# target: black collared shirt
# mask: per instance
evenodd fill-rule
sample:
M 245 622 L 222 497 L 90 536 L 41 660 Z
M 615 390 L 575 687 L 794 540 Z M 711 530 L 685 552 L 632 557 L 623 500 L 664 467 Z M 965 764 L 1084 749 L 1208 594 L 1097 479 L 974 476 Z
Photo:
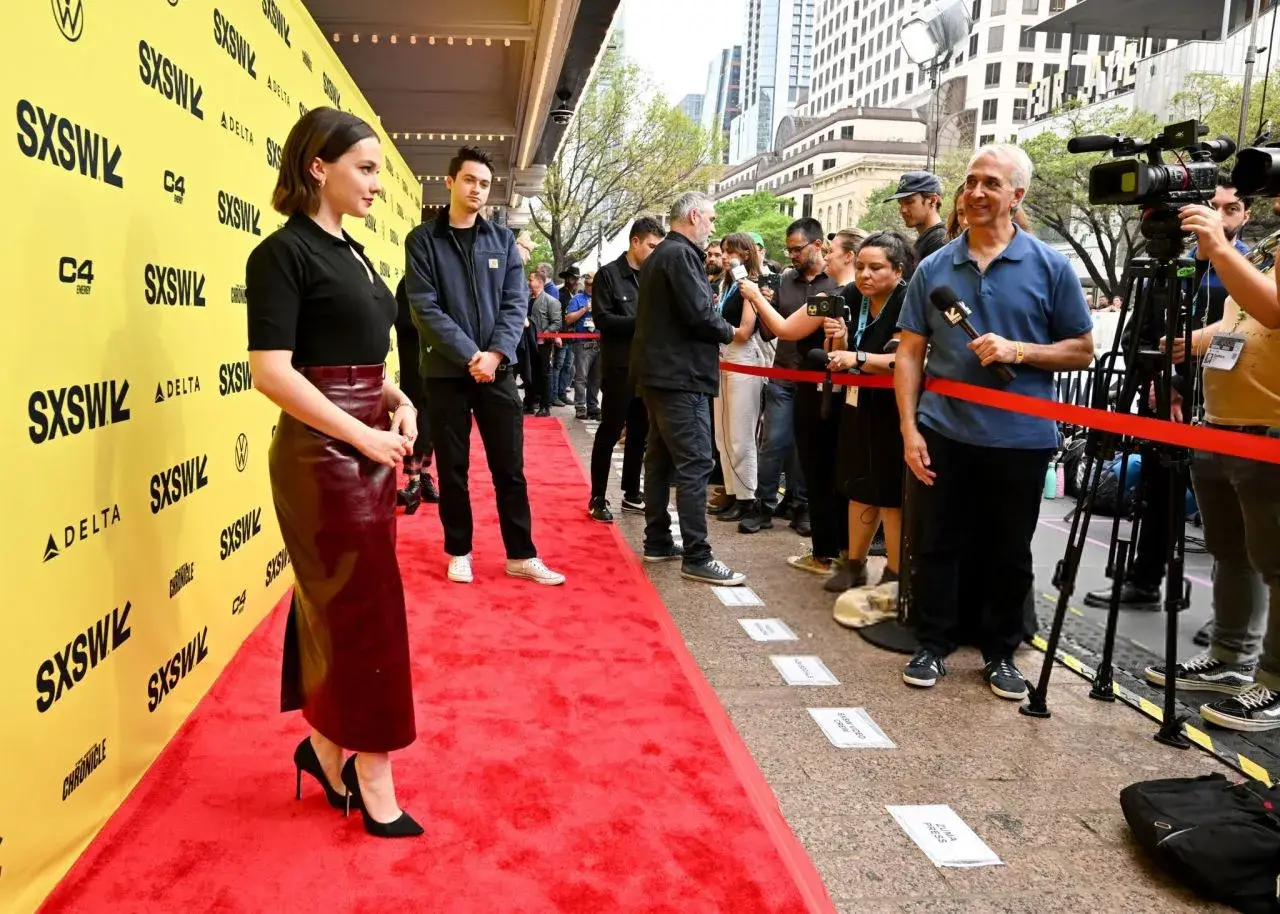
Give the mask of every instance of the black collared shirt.
M 775 308 L 784 319 L 805 306 L 808 298 L 824 292 L 830 294 L 836 290 L 836 283 L 824 272 L 820 272 L 810 281 L 794 269 L 789 269 L 781 275 Z M 775 367 L 797 369 L 802 367 L 802 357 L 812 348 L 820 348 L 825 334 L 820 328 L 806 339 L 798 341 L 778 340 L 774 363 Z
M 382 363 L 388 354 L 390 330 L 396 317 L 396 300 L 363 252 L 363 247 L 344 232 L 342 239 L 328 233 L 306 215 L 294 214 L 287 223 L 260 243 L 249 256 L 246 271 L 249 350 L 290 350 L 294 366 L 369 365 Z
M 914 247 L 917 259 L 917 265 L 927 257 L 946 245 L 946 227 L 941 221 L 932 227 L 918 234 Z

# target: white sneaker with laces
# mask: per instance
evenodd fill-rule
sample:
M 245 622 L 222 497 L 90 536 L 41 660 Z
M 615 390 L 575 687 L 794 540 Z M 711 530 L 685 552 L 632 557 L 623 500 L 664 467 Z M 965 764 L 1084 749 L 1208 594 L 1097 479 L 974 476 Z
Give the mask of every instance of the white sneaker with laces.
M 462 556 L 454 556 L 450 558 L 447 575 L 449 580 L 458 583 L 464 583 L 468 584 L 473 582 L 471 556 L 469 553 Z
M 506 572 L 509 576 L 528 579 L 540 584 L 552 586 L 561 585 L 566 581 L 565 576 L 548 568 L 540 558 L 535 557 L 518 561 L 507 559 Z

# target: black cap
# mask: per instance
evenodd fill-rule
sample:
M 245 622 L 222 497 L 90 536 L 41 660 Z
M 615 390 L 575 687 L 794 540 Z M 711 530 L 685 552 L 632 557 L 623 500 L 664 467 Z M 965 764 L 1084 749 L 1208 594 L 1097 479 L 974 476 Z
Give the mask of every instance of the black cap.
M 916 194 L 931 194 L 942 196 L 942 182 L 936 175 L 926 171 L 913 171 L 902 175 L 898 184 L 896 193 L 886 198 L 891 200 L 904 198 Z

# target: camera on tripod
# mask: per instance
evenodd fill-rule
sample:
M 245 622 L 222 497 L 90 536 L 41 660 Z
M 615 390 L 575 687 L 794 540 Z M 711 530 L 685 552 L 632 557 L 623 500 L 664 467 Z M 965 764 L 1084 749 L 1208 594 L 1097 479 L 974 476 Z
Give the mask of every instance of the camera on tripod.
M 1207 128 L 1194 119 L 1166 126 L 1162 133 L 1146 141 L 1127 137 L 1095 135 L 1072 138 L 1066 146 L 1071 153 L 1110 152 L 1117 161 L 1099 163 L 1090 169 L 1088 199 L 1092 205 L 1131 205 L 1145 207 L 1141 221 L 1141 230 L 1153 255 L 1167 259 L 1176 258 L 1186 234 L 1181 230 L 1178 209 L 1183 205 L 1207 202 L 1215 192 L 1221 163 L 1230 158 L 1235 151 L 1235 142 L 1225 137 L 1206 142 L 1200 138 L 1207 133 Z M 1171 152 L 1179 158 L 1178 164 L 1164 162 L 1163 152 Z
M 1252 146 L 1239 150 L 1236 159 L 1236 164 L 1232 172 L 1232 181 L 1241 196 L 1273 196 L 1280 195 L 1280 141 L 1273 142 L 1268 132 L 1256 138 Z

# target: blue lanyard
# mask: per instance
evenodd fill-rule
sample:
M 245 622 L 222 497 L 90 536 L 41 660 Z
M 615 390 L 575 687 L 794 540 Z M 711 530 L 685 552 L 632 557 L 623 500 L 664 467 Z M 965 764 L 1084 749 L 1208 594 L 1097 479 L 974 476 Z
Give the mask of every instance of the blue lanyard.
M 739 284 L 735 280 L 722 294 L 719 303 L 718 310 L 722 315 L 728 300 L 737 289 Z
M 853 340 L 853 344 L 855 348 L 861 345 L 862 338 L 868 323 L 870 303 L 869 299 L 864 295 L 862 299 L 858 327 L 856 334 Z

